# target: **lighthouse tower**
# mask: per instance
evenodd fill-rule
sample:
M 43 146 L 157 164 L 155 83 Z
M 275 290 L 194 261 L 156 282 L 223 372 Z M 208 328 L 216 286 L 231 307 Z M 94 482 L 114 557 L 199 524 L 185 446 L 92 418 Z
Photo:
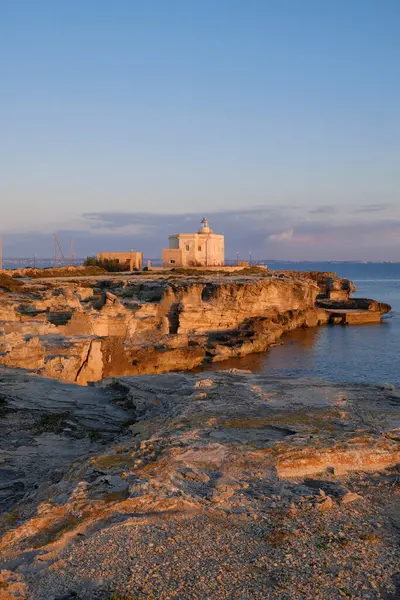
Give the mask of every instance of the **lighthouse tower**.
M 163 249 L 163 266 L 195 267 L 204 266 L 224 266 L 224 235 L 214 233 L 208 220 L 205 216 L 201 222 L 201 226 L 197 233 L 182 233 L 169 235 L 169 248 Z
M 214 232 L 210 226 L 208 219 L 205 216 L 201 222 L 201 227 L 198 232 L 200 234 L 209 234 Z

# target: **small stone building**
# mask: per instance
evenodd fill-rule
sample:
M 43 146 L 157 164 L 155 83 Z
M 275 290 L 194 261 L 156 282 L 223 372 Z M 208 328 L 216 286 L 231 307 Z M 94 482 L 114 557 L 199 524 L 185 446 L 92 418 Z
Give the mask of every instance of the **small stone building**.
M 104 252 L 98 253 L 97 258 L 99 260 L 109 260 L 114 261 L 116 260 L 120 263 L 129 265 L 129 269 L 130 271 L 143 269 L 143 254 L 140 252 L 134 252 L 133 250 L 129 252 Z
M 201 223 L 201 227 L 197 233 L 182 233 L 169 235 L 169 248 L 163 249 L 163 266 L 168 267 L 222 266 L 224 265 L 224 235 L 214 233 L 208 221 L 205 217 Z

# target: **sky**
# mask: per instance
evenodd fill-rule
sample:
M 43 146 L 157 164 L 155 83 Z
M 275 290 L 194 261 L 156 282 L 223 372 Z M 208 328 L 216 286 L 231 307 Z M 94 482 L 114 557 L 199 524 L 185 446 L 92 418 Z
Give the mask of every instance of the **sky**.
M 394 0 L 185 0 L 0 0 L 0 225 L 4 256 L 52 256 L 54 231 L 67 252 L 70 236 L 79 257 L 104 251 L 142 250 L 147 257 L 159 258 L 170 233 L 197 231 L 202 216 L 208 217 L 215 231 L 225 234 L 226 258 L 246 257 L 250 251 L 254 259 L 313 260 L 400 260 L 400 1 Z

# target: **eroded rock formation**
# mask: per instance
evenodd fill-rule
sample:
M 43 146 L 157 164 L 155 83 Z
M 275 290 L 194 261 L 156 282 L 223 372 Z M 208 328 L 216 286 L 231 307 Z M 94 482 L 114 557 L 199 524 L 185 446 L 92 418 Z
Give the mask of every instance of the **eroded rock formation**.
M 32 370 L 42 375 L 85 385 L 106 376 L 132 375 L 190 369 L 206 361 L 218 361 L 265 350 L 290 329 L 333 323 L 366 322 L 379 320 L 390 307 L 368 300 L 348 299 L 354 288 L 351 282 L 334 277 L 330 274 L 305 273 L 295 276 L 288 274 L 266 274 L 262 277 L 218 276 L 204 276 L 189 278 L 174 276 L 101 277 L 94 279 L 64 281 L 30 282 L 14 291 L 0 290 L 0 364 Z

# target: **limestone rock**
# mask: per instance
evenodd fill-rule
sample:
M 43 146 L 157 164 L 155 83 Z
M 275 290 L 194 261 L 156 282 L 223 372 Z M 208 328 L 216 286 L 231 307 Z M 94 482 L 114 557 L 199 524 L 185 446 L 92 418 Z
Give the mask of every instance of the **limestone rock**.
M 214 381 L 210 379 L 200 379 L 202 380 L 198 380 L 195 385 L 196 388 L 209 388 L 214 386 Z
M 390 589 L 390 577 L 398 571 L 395 484 L 399 472 L 394 467 L 400 461 L 398 442 L 387 436 L 398 423 L 398 407 L 391 398 L 392 390 L 373 386 L 319 382 L 310 387 L 309 379 L 238 373 L 215 372 L 210 377 L 219 393 L 211 392 L 200 402 L 192 402 L 200 375 L 179 373 L 121 378 L 84 388 L 7 369 L 0 369 L 0 443 L 2 451 L 0 506 L 4 512 L 0 532 L 1 589 L 32 600 L 55 600 L 72 588 L 77 598 L 110 598 L 110 589 L 132 596 L 137 582 L 155 597 L 176 595 L 176 572 L 187 572 L 195 587 L 181 597 L 265 597 L 272 588 L 268 577 L 290 567 L 290 576 L 284 582 L 288 598 L 299 596 L 298 582 L 312 581 L 305 596 L 318 597 L 321 577 L 326 583 L 323 596 L 336 600 L 337 565 L 349 564 L 358 571 L 361 585 L 365 586 L 364 567 L 374 568 L 381 586 L 387 569 L 386 588 Z M 351 483 L 369 501 L 357 503 L 357 510 L 336 510 L 336 502 Z M 198 587 L 220 572 L 222 562 L 230 568 L 220 586 Z M 349 398 L 345 424 L 337 418 L 337 396 Z M 334 465 L 335 475 L 326 472 L 325 465 Z M 274 395 L 276 401 L 267 404 L 263 397 Z M 363 472 L 374 464 L 373 477 Z M 100 584 L 96 589 L 87 586 L 94 579 Z M 374 528 L 382 526 L 382 534 L 378 539 Z M 326 567 L 336 569 L 330 579 Z M 360 599 L 366 590 L 355 590 Z M 350 581 L 354 573 L 345 569 Z
M 358 500 L 362 500 L 363 499 L 362 496 L 356 493 L 351 492 L 347 492 L 344 496 L 341 497 L 340 502 L 342 504 L 348 504 Z
M 192 279 L 178 276 L 153 277 L 110 278 L 81 281 L 62 281 L 30 282 L 15 291 L 0 295 L 0 364 L 29 369 L 38 374 L 84 385 L 104 377 L 168 372 L 195 368 L 205 361 L 216 362 L 265 350 L 279 340 L 284 332 L 301 327 L 314 327 L 328 322 L 347 323 L 374 322 L 391 308 L 371 300 L 347 300 L 342 302 L 346 309 L 336 309 L 341 304 L 325 296 L 332 291 L 352 292 L 351 282 L 323 273 L 294 273 L 290 276 L 278 277 L 273 274 L 262 276 L 206 276 Z M 329 290 L 321 300 L 322 290 Z
M 331 510 L 334 506 L 334 502 L 330 496 L 326 496 L 323 500 L 316 505 L 316 507 L 318 510 L 323 512 Z

